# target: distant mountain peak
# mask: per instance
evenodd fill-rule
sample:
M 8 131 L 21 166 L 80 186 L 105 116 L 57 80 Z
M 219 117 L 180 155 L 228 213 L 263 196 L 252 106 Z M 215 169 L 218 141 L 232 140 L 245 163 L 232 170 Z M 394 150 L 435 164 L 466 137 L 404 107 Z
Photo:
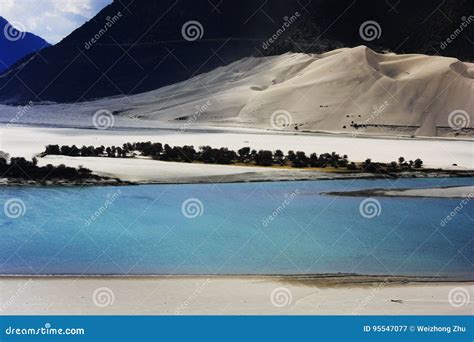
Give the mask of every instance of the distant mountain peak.
M 25 31 L 23 27 L 18 27 L 17 23 L 11 23 L 0 15 L 0 73 L 4 72 L 8 68 L 29 54 L 50 46 L 50 44 L 43 39 L 31 33 Z

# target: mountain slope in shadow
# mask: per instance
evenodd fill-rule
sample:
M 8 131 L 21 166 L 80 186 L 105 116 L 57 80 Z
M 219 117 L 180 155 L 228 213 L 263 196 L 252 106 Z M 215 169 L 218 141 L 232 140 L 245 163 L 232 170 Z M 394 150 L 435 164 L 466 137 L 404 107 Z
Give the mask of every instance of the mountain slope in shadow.
M 258 0 L 220 0 L 121 0 L 114 2 L 58 44 L 44 51 L 42 55 L 20 61 L 0 78 L 0 102 L 10 104 L 47 101 L 64 102 L 75 102 L 116 95 L 140 93 L 178 82 L 248 56 L 274 55 L 291 52 L 319 53 L 341 47 L 351 47 L 365 44 L 375 51 L 389 49 L 398 53 L 411 53 L 440 54 L 466 60 L 474 59 L 473 49 L 466 49 L 466 44 L 472 35 L 473 25 L 467 27 L 463 34 L 441 51 L 440 44 L 461 24 L 461 17 L 471 13 L 472 1 L 465 0 L 413 1 L 402 0 L 395 4 L 373 0 L 314 0 L 276 1 Z M 380 37 L 372 41 L 363 40 L 359 32 L 361 24 L 370 20 L 380 23 Z M 186 24 L 193 24 L 189 31 L 183 30 Z

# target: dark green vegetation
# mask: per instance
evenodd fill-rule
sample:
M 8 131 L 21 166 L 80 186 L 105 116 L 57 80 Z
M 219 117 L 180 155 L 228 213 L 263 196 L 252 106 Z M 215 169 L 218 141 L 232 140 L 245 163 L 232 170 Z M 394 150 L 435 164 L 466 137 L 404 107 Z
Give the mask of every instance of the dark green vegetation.
M 342 156 L 334 152 L 318 154 L 313 152 L 309 156 L 303 151 L 289 151 L 286 155 L 280 150 L 273 151 L 265 150 L 256 150 L 249 147 L 244 147 L 236 151 L 225 148 L 213 148 L 209 146 L 202 146 L 197 150 L 192 146 L 187 145 L 179 147 L 166 144 L 147 142 L 140 142 L 136 143 L 126 143 L 121 146 L 101 147 L 87 146 L 78 147 L 74 145 L 70 146 L 48 145 L 42 155 L 63 155 L 68 156 L 124 158 L 133 158 L 137 156 L 145 156 L 156 160 L 191 163 L 198 162 L 209 164 L 239 164 L 263 166 L 290 166 L 296 168 L 325 168 L 346 169 L 352 171 L 360 171 L 374 173 L 384 173 L 408 171 L 422 168 L 423 163 L 421 159 L 407 161 L 401 156 L 398 161 L 389 164 L 372 162 L 370 158 L 362 163 L 349 162 L 347 154 Z
M 23 180 L 36 182 L 57 181 L 72 181 L 76 182 L 95 181 L 103 180 L 103 178 L 92 174 L 92 171 L 88 169 L 80 167 L 78 169 L 70 167 L 66 167 L 65 165 L 54 166 L 50 164 L 42 167 L 37 165 L 37 160 L 35 157 L 31 162 L 22 157 L 8 158 L 8 154 L 0 153 L 0 178 L 4 178 L 16 180 Z

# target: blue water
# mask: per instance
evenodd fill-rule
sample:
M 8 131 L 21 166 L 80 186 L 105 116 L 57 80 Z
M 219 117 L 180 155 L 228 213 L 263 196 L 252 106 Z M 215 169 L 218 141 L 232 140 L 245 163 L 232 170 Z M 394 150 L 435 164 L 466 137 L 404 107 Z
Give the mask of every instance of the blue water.
M 320 192 L 380 188 L 419 188 L 437 186 L 474 185 L 474 178 L 453 178 L 449 179 L 358 180 L 314 181 L 265 183 L 189 185 L 151 185 L 116 187 L 58 188 L 50 187 L 5 187 L 0 189 L 0 205 L 12 198 L 19 199 L 25 204 L 23 217 L 11 218 L 0 212 L 0 274 L 289 274 L 344 273 L 459 277 L 473 279 L 473 236 L 474 200 L 469 202 L 444 227 L 439 222 L 460 205 L 461 199 L 392 198 L 378 197 L 381 209 L 379 217 L 364 218 L 358 209 L 363 197 L 340 197 L 321 195 Z M 182 214 L 182 203 L 190 198 L 197 198 L 202 204 L 202 215 L 190 219 Z M 272 221 L 265 219 L 276 212 Z M 96 220 L 89 220 L 95 212 Z

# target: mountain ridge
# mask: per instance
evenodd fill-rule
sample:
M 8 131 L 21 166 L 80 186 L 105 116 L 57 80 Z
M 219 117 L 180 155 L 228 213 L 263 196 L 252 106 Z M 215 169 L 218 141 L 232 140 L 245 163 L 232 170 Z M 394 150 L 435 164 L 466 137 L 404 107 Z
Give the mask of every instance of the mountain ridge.
M 414 5 L 412 1 L 402 0 L 394 7 L 372 0 L 341 0 L 336 2 L 327 0 L 274 2 L 269 4 L 264 0 L 244 0 L 237 2 L 226 0 L 216 3 L 205 0 L 186 1 L 164 0 L 121 0 L 114 2 L 103 9 L 94 17 L 55 46 L 49 49 L 39 58 L 19 62 L 11 68 L 12 72 L 8 75 L 0 78 L 0 103 L 13 104 L 48 101 L 72 103 L 110 96 L 141 93 L 179 82 L 248 56 L 268 56 L 291 52 L 320 53 L 343 47 L 354 47 L 363 43 L 376 51 L 393 50 L 398 53 L 427 53 L 436 54 L 440 44 L 456 27 L 456 18 L 471 12 L 472 4 L 465 0 L 421 0 Z M 465 37 L 460 37 L 440 53 L 465 60 L 474 60 L 474 52 L 466 48 L 464 43 L 471 36 L 474 25 L 470 25 L 464 33 Z M 381 28 L 380 39 L 367 42 L 360 36 L 359 25 L 370 20 L 379 21 Z M 188 23 L 196 21 L 202 26 L 201 39 L 185 39 L 182 28 Z M 265 49 L 263 45 L 275 36 L 279 37 Z M 87 43 L 97 36 L 95 43 L 86 49 Z M 452 19 L 446 20 L 439 11 L 449 14 Z M 119 19 L 113 20 L 119 13 L 123 15 Z M 399 25 L 402 20 L 406 25 Z
M 42 38 L 32 33 L 20 31 L 16 28 L 7 20 L 0 15 L 0 74 L 7 70 L 11 66 L 30 54 L 51 46 L 51 45 Z

